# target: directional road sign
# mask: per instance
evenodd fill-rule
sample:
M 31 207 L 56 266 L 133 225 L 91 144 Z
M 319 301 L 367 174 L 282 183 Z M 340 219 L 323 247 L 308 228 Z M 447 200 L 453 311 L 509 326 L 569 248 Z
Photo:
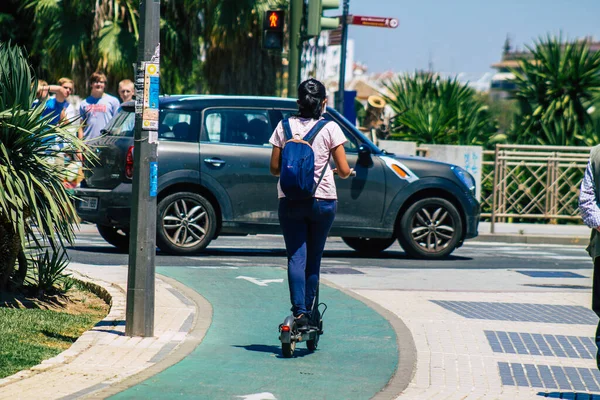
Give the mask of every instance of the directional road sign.
M 353 15 L 351 18 L 350 24 L 376 27 L 393 28 L 397 28 L 399 24 L 398 18 L 377 17 L 367 16 L 361 16 Z

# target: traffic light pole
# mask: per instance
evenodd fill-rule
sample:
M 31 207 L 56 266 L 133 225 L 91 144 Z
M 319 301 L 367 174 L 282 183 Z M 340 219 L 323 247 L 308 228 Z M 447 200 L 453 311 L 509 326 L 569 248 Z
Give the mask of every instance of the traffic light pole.
M 342 26 L 341 51 L 340 54 L 340 69 L 339 82 L 337 96 L 338 100 L 338 104 L 337 109 L 340 114 L 344 115 L 344 106 L 345 85 L 346 63 L 347 42 L 348 30 L 348 25 L 347 21 L 349 12 L 349 0 L 344 0 L 343 7 L 343 12 L 341 24 Z
M 289 23 L 290 23 L 288 71 L 288 86 L 287 97 L 297 97 L 297 89 L 299 82 L 300 51 L 301 41 L 301 28 L 304 0 L 290 0 L 290 14 Z
M 129 336 L 152 337 L 154 332 L 156 227 L 157 142 L 158 116 L 158 85 L 160 14 L 160 0 L 140 0 L 140 36 L 135 83 L 136 96 L 134 146 L 134 170 L 132 195 L 129 266 L 128 271 L 125 334 Z

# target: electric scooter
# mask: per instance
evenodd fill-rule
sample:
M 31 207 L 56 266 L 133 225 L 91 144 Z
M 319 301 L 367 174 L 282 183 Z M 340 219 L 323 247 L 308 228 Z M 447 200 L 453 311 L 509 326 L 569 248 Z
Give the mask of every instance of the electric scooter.
M 328 306 L 324 303 L 319 303 L 319 289 L 317 286 L 317 292 L 313 304 L 310 321 L 307 329 L 298 329 L 294 315 L 287 316 L 282 324 L 279 325 L 280 339 L 282 347 L 282 354 L 284 358 L 291 358 L 296 348 L 296 343 L 301 342 L 306 342 L 307 348 L 310 352 L 316 351 L 319 340 L 319 338 L 323 333 L 323 316 Z M 324 307 L 322 312 L 319 310 L 319 305 Z

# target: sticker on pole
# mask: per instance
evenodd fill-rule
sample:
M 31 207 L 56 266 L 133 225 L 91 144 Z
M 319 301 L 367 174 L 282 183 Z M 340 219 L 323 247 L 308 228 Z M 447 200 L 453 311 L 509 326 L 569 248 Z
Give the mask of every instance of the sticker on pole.
M 150 197 L 156 197 L 157 195 L 157 182 L 158 170 L 158 166 L 157 162 L 150 162 L 150 172 L 149 179 L 150 177 L 149 193 Z
M 147 130 L 158 130 L 159 114 L 159 63 L 151 63 L 145 62 L 144 67 L 143 103 L 142 122 L 142 129 Z

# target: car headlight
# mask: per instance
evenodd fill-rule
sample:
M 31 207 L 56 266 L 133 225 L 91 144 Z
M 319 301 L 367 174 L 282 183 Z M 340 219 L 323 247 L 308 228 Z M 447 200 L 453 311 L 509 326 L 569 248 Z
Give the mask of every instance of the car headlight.
M 451 169 L 462 184 L 467 188 L 467 190 L 471 192 L 473 196 L 476 196 L 476 183 L 474 178 L 469 172 L 462 168 L 458 166 L 452 166 Z

